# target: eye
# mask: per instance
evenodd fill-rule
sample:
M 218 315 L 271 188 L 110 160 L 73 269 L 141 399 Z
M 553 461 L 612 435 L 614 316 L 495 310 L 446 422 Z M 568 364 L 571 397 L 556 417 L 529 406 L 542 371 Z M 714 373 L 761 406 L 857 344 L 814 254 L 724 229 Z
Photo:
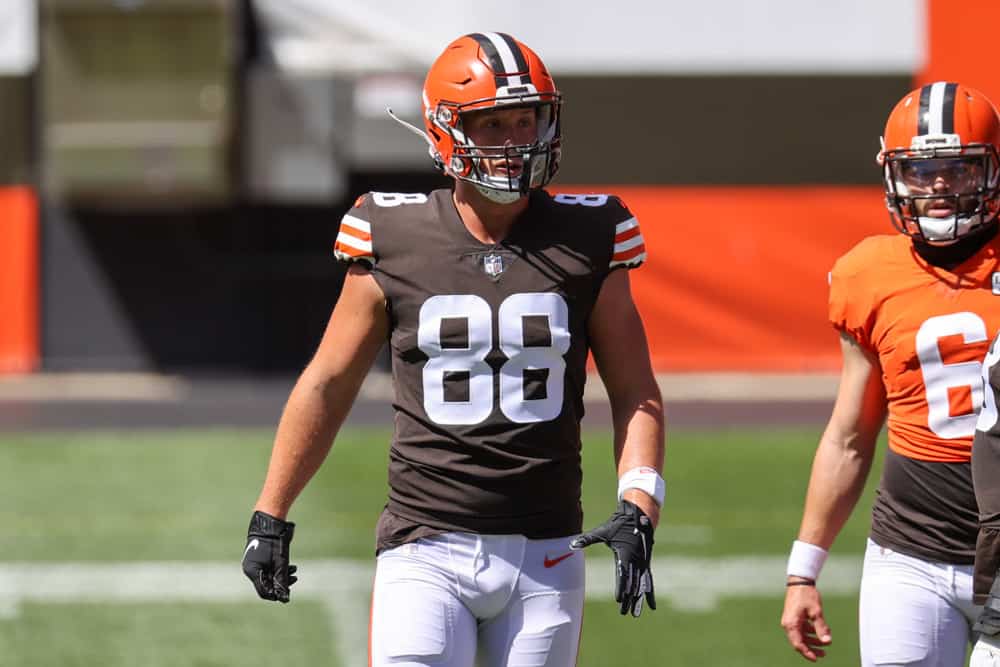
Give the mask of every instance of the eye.
M 924 180 L 927 175 L 927 171 L 924 169 L 914 164 L 904 163 L 901 168 L 902 176 L 905 178 L 912 180 Z

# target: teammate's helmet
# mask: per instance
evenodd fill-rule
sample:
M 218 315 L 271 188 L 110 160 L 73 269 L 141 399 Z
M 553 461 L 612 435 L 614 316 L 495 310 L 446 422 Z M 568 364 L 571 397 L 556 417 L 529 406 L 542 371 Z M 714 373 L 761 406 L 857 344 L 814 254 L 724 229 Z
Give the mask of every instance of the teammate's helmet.
M 910 92 L 900 100 L 889 115 L 878 159 L 883 169 L 887 205 L 893 225 L 900 231 L 918 240 L 945 244 L 963 237 L 996 217 L 1000 208 L 998 148 L 1000 144 L 1000 118 L 993 104 L 980 92 L 956 83 L 935 82 Z
M 465 35 L 452 42 L 431 66 L 423 89 L 423 107 L 425 126 L 432 144 L 432 156 L 438 166 L 456 178 L 473 183 L 482 194 L 493 201 L 509 203 L 526 194 L 530 189 L 544 187 L 558 171 L 561 146 L 560 116 L 561 96 L 541 59 L 528 47 L 506 34 L 488 32 Z M 475 146 L 463 131 L 463 115 L 470 112 L 498 107 L 531 107 L 536 109 L 538 132 L 535 142 L 516 145 Z M 509 168 L 505 175 L 493 176 L 489 175 L 481 158 L 498 159 L 521 158 L 524 166 L 514 176 Z

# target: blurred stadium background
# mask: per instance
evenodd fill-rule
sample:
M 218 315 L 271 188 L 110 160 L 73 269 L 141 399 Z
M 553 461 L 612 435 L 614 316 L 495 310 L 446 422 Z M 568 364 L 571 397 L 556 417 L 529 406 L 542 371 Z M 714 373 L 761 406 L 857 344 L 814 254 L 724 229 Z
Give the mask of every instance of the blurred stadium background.
M 651 260 L 632 277 L 669 407 L 668 512 L 658 536 L 657 579 L 662 608 L 636 622 L 619 619 L 608 597 L 608 561 L 593 556 L 581 664 L 704 664 L 721 658 L 736 665 L 796 664 L 779 627 L 784 556 L 795 532 L 812 451 L 832 401 L 838 364 L 836 337 L 825 321 L 826 274 L 833 260 L 866 234 L 890 232 L 873 158 L 884 119 L 896 99 L 922 81 L 957 79 L 1000 101 L 1000 71 L 993 66 L 989 40 L 970 34 L 970 26 L 997 24 L 1000 6 L 988 0 L 903 0 L 656 2 L 529 1 L 483 3 L 323 0 L 0 0 L 0 499 L 0 665 L 164 665 L 363 664 L 373 523 L 383 501 L 389 391 L 383 359 L 369 379 L 331 460 L 295 508 L 300 529 L 292 552 L 305 564 L 296 602 L 285 609 L 255 603 L 236 563 L 282 401 L 321 333 L 343 278 L 330 253 L 341 213 L 363 191 L 420 191 L 444 185 L 418 140 L 387 118 L 385 106 L 416 122 L 423 72 L 446 43 L 461 33 L 484 30 L 508 31 L 540 52 L 565 96 L 562 191 L 619 192 L 643 223 Z M 870 491 L 835 547 L 825 586 L 837 641 L 827 665 L 857 664 L 854 606 Z M 606 514 L 612 482 L 606 409 L 597 380 L 588 387 L 585 505 L 590 519 Z

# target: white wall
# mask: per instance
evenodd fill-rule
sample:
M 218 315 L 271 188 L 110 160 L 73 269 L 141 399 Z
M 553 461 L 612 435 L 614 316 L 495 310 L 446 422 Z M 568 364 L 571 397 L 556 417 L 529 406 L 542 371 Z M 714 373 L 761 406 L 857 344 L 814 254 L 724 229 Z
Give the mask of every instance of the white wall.
M 0 75 L 23 75 L 33 71 L 37 62 L 37 20 L 35 0 L 0 0 Z
M 920 68 L 924 57 L 924 0 L 515 0 L 480 2 L 389 0 L 255 0 L 261 15 L 283 26 L 284 41 L 276 50 L 279 62 L 294 68 L 362 70 L 422 67 L 429 63 L 452 38 L 470 32 L 487 30 L 509 32 L 536 50 L 555 73 L 908 73 Z

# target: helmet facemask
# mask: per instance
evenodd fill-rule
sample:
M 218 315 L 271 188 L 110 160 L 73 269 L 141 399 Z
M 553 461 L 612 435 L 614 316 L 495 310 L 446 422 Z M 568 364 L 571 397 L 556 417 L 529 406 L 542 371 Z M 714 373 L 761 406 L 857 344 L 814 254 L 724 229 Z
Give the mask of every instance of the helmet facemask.
M 452 148 L 450 156 L 443 156 L 448 172 L 460 180 L 472 183 L 483 196 L 495 202 L 505 204 L 515 202 L 533 189 L 544 187 L 551 181 L 558 169 L 561 152 L 560 112 L 561 98 L 558 93 L 534 93 L 493 98 L 465 104 L 451 104 L 443 102 L 434 110 L 429 110 L 428 117 L 435 131 L 446 133 L 451 140 Z M 521 109 L 527 108 L 535 110 L 536 136 L 532 142 L 515 144 L 508 141 L 502 145 L 476 145 L 468 135 L 467 122 L 471 114 L 492 110 Z
M 962 144 L 958 135 L 916 136 L 912 148 L 887 151 L 881 154 L 886 192 L 886 201 L 893 224 L 899 231 L 917 240 L 939 245 L 948 245 L 965 236 L 996 217 L 1000 207 L 998 187 L 1000 168 L 996 148 L 989 144 Z

